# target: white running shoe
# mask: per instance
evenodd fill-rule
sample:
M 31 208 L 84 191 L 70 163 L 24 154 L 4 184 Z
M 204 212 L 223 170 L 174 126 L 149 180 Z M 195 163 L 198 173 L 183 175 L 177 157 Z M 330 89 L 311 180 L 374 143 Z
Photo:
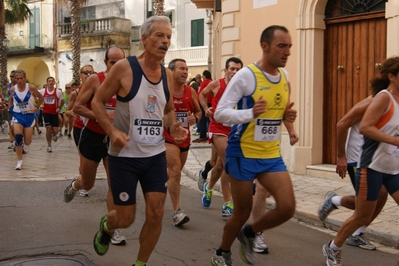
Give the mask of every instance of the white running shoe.
M 253 248 L 254 252 L 262 254 L 268 254 L 269 252 L 268 246 L 264 243 L 263 233 L 259 233 L 261 234 L 256 234 L 254 241 Z
M 47 152 L 50 153 L 52 152 L 52 147 L 50 146 L 47 147 Z
M 26 154 L 29 152 L 29 146 L 27 145 L 23 145 L 23 153 Z
M 56 133 L 54 136 L 53 134 L 52 140 L 55 142 L 57 142 L 58 138 L 58 136 Z
M 80 189 L 79 192 L 79 196 L 84 197 L 88 197 L 89 195 L 88 190 L 82 189 Z
M 15 165 L 15 170 L 21 170 L 22 169 L 22 165 L 23 161 L 22 160 L 18 160 L 17 163 L 16 167 Z
M 191 219 L 180 209 L 178 209 L 173 215 L 172 217 L 174 225 L 176 226 L 180 226 L 188 222 Z
M 125 237 L 120 235 L 120 231 L 119 229 L 115 229 L 114 233 L 111 239 L 111 243 L 114 245 L 125 245 L 126 243 L 126 239 Z

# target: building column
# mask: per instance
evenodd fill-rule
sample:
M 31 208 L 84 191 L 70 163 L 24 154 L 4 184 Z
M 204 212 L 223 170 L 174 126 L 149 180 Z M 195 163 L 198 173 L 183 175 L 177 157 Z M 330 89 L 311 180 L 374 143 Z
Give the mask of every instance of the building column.
M 395 55 L 399 55 L 399 34 L 398 36 L 399 28 L 399 1 L 395 0 L 389 0 L 386 4 L 386 12 L 385 16 L 387 20 L 387 57 L 390 57 Z

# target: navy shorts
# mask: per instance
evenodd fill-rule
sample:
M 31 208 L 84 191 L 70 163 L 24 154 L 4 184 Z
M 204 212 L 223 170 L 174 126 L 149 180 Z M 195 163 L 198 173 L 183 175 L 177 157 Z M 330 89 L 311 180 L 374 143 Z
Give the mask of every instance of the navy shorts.
M 53 114 L 43 113 L 43 116 L 45 123 L 46 128 L 47 126 L 58 127 L 59 125 L 59 121 L 58 114 Z
M 348 164 L 347 166 L 347 170 L 350 177 L 350 179 L 354 189 L 356 189 L 356 183 L 355 178 L 357 166 L 355 165 L 357 164 L 353 165 Z
M 81 136 L 82 128 L 73 127 L 73 136 L 75 144 L 78 148 L 79 145 L 80 138 Z
M 374 201 L 378 200 L 379 195 L 382 185 L 384 185 L 390 195 L 394 193 L 399 190 L 399 174 L 395 175 L 387 174 L 376 171 L 369 168 L 357 168 L 355 179 L 356 183 L 356 195 L 359 199 L 370 201 Z
M 180 151 L 180 153 L 186 152 L 189 151 L 190 147 L 190 145 L 189 145 L 186 147 L 180 147 L 176 145 L 176 144 L 169 141 L 165 140 L 165 143 L 171 144 L 176 146 L 179 147 Z
M 250 181 L 254 180 L 257 176 L 259 174 L 267 172 L 282 172 L 282 171 L 286 172 L 287 170 L 286 166 L 284 162 L 281 157 L 269 159 L 257 159 L 238 157 L 234 157 L 226 156 L 225 169 L 226 173 L 227 173 L 236 179 L 242 181 Z
M 86 128 L 82 128 L 81 134 L 78 147 L 80 152 L 82 156 L 88 159 L 96 162 L 100 162 L 102 158 L 108 157 L 108 149 L 109 139 L 107 135 L 99 134 L 92 131 Z
M 108 159 L 110 180 L 111 187 L 114 203 L 116 205 L 124 205 L 124 206 L 136 204 L 136 193 L 138 181 L 140 183 L 143 194 L 150 192 L 160 192 L 166 194 L 167 190 L 166 184 L 168 179 L 167 170 L 166 153 L 164 152 L 151 157 L 141 158 L 119 157 L 112 156 L 110 155 Z

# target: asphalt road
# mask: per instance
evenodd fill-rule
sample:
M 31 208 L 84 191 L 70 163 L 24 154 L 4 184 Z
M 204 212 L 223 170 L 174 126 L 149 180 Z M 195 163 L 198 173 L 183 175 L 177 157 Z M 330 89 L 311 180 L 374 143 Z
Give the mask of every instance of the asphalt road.
M 0 182 L 0 227 L 2 231 L 0 242 L 0 265 L 17 265 L 4 263 L 7 261 L 29 257 L 34 259 L 45 256 L 61 256 L 82 259 L 82 265 L 110 266 L 117 265 L 132 265 L 136 258 L 138 247 L 138 238 L 141 226 L 144 220 L 144 205 L 141 191 L 138 192 L 138 204 L 136 221 L 130 228 L 121 230 L 127 238 L 127 246 L 111 246 L 107 254 L 99 257 L 92 248 L 92 239 L 98 228 L 99 219 L 106 211 L 105 201 L 106 187 L 106 180 L 97 180 L 89 198 L 76 197 L 71 203 L 67 204 L 62 201 L 63 190 L 68 183 L 67 181 L 26 182 Z M 148 265 L 182 266 L 187 265 L 197 266 L 210 265 L 210 258 L 220 242 L 224 221 L 220 218 L 221 196 L 215 195 L 210 209 L 202 208 L 200 202 L 201 194 L 196 187 L 195 181 L 184 176 L 182 184 L 181 206 L 190 217 L 191 221 L 179 229 L 172 224 L 170 199 L 167 198 L 162 234 Z M 270 249 L 270 255 L 258 255 L 258 265 L 326 265 L 321 250 L 322 245 L 331 239 L 333 232 L 303 225 L 293 219 L 284 225 L 265 233 L 265 239 Z M 344 265 L 397 265 L 397 251 L 389 248 L 381 248 L 377 251 L 367 251 L 345 245 L 343 255 Z M 233 244 L 233 266 L 244 265 L 238 255 L 238 240 Z M 64 265 L 76 265 L 66 261 Z M 21 264 L 24 266 L 41 264 Z

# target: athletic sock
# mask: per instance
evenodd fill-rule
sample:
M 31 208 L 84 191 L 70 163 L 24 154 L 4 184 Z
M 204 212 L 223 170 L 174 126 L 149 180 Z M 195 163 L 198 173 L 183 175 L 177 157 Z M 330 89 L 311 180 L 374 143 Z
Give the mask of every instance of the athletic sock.
M 341 204 L 342 196 L 334 196 L 331 198 L 331 202 L 337 207 L 342 205 Z
M 210 163 L 210 161 L 207 161 L 205 165 L 205 167 L 202 173 L 202 176 L 203 178 L 208 175 L 208 172 L 213 168 Z
M 138 260 L 137 259 L 134 265 L 137 266 L 146 266 L 146 263 Z
M 329 247 L 330 245 L 330 248 L 334 251 L 338 251 L 342 249 L 338 247 L 337 247 L 334 242 L 334 241 L 333 239 L 330 243 Z
M 78 190 L 75 186 L 75 182 L 77 181 L 73 181 L 71 187 L 72 185 L 72 189 L 76 191 Z
M 223 252 L 224 253 L 229 253 L 230 251 L 231 250 L 227 251 L 224 250 L 220 248 L 216 250 L 216 252 L 217 256 L 221 256 Z
M 245 236 L 249 237 L 254 238 L 256 233 L 253 231 L 250 225 L 246 225 L 244 228 L 244 232 Z
M 112 236 L 114 235 L 114 230 L 110 230 L 107 226 L 106 220 L 104 223 L 104 229 L 106 233 Z
M 359 235 L 364 233 L 364 232 L 367 228 L 367 226 L 363 226 L 359 228 L 351 235 L 354 236 L 359 236 Z

